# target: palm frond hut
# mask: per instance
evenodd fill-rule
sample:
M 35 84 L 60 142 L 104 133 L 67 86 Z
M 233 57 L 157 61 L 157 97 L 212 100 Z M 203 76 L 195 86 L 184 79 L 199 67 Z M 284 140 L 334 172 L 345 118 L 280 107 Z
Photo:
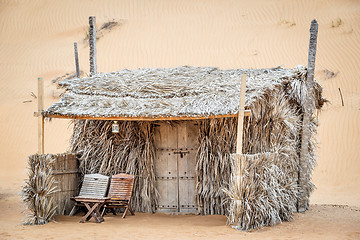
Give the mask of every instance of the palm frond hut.
M 230 155 L 235 150 L 237 115 L 239 106 L 241 74 L 247 74 L 246 109 L 251 110 L 251 114 L 244 123 L 244 139 L 243 152 L 249 154 L 264 152 L 277 152 L 277 159 L 287 174 L 287 184 L 294 186 L 291 190 L 295 196 L 291 201 L 296 210 L 296 194 L 301 188 L 308 197 L 314 187 L 309 178 L 304 185 L 298 185 L 298 175 L 303 170 L 299 168 L 299 161 L 306 161 L 308 171 L 312 171 L 315 161 L 316 129 L 317 123 L 315 114 L 311 119 L 311 140 L 309 144 L 310 154 L 304 159 L 299 159 L 300 154 L 301 126 L 305 98 L 311 97 L 317 109 L 321 108 L 324 102 L 321 86 L 315 81 L 313 94 L 308 93 L 305 86 L 307 71 L 305 67 L 299 66 L 293 69 L 274 68 L 268 69 L 240 69 L 222 70 L 217 68 L 184 66 L 175 68 L 124 70 L 108 73 L 99 73 L 91 77 L 60 81 L 59 85 L 67 90 L 60 102 L 56 103 L 43 112 L 43 116 L 50 118 L 74 118 L 74 128 L 71 143 L 71 150 L 79 154 L 81 173 L 90 173 L 115 174 L 123 171 L 136 175 L 135 192 L 132 204 L 135 211 L 152 212 L 158 211 L 173 212 L 197 212 L 201 214 L 225 214 L 228 206 L 224 202 L 225 196 L 222 190 L 229 183 L 232 170 Z M 120 132 L 115 134 L 111 130 L 113 121 L 119 121 Z
M 43 118 L 72 118 L 74 125 L 70 150 L 79 156 L 81 174 L 98 173 L 109 175 L 125 172 L 136 176 L 132 205 L 133 210 L 144 212 L 173 212 L 208 214 L 228 214 L 229 223 L 239 229 L 246 230 L 291 219 L 296 210 L 303 212 L 308 208 L 308 200 L 314 186 L 311 182 L 311 173 L 315 163 L 317 120 L 315 109 L 320 110 L 326 100 L 322 96 L 322 88 L 313 78 L 315 63 L 317 21 L 313 20 L 311 30 L 308 69 L 300 65 L 292 69 L 284 69 L 280 67 L 265 69 L 232 69 L 226 70 L 210 67 L 183 67 L 128 70 L 106 73 L 98 73 L 96 67 L 96 30 L 94 17 L 90 17 L 90 77 L 63 80 L 57 83 L 67 91 L 59 101 L 44 111 L 39 103 L 39 134 L 43 126 Z M 245 101 L 245 108 L 252 113 L 244 121 L 242 152 L 247 156 L 237 163 L 231 155 L 236 147 L 241 79 L 242 74 L 247 74 Z M 43 138 L 39 142 L 39 152 L 43 154 Z M 117 134 L 111 130 L 115 124 L 118 128 Z

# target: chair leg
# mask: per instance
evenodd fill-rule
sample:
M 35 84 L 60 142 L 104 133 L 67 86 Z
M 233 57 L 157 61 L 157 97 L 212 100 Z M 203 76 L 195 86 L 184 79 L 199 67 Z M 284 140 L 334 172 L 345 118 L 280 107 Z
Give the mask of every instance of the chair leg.
M 78 206 L 76 203 L 69 214 L 69 216 L 73 216 L 73 215 L 77 213 L 75 212 L 77 212 L 79 207 Z
M 84 204 L 88 210 L 88 211 L 84 217 L 80 220 L 80 223 L 84 223 L 85 221 L 89 221 L 92 216 L 97 223 L 101 223 L 103 219 L 100 215 L 99 210 L 100 206 L 101 207 L 99 203 L 94 203 L 92 206 L 90 203 L 86 203 L 86 201 Z
M 128 204 L 123 214 L 122 218 L 125 218 L 130 206 Z
M 104 216 L 106 208 L 106 206 L 104 206 L 101 214 L 102 218 Z
M 98 223 L 100 223 L 104 221 L 104 219 L 100 213 L 100 210 L 102 206 L 102 204 L 99 204 L 95 209 L 94 211 L 96 216 L 97 216 L 97 217 L 99 221 Z
M 136 215 L 135 214 L 130 205 L 128 206 L 129 208 L 129 210 L 132 215 Z

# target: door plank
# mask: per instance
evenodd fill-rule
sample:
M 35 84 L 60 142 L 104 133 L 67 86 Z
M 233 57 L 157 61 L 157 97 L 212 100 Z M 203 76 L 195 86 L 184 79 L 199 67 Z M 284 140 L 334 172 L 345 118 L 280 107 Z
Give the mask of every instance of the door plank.
M 196 212 L 195 199 L 195 172 L 196 158 L 197 140 L 199 128 L 194 121 L 185 122 L 179 126 L 178 137 L 178 144 L 179 150 L 186 152 L 182 158 L 178 155 L 179 177 L 179 198 L 180 212 L 188 213 L 192 212 Z
M 156 128 L 155 139 L 155 146 L 157 149 L 156 153 L 155 166 L 155 172 L 157 180 L 156 183 L 156 187 L 159 193 L 158 206 L 157 211 L 162 212 L 177 212 L 178 208 L 178 200 L 176 196 L 178 195 L 178 187 L 177 166 L 176 157 L 173 153 L 177 146 L 177 130 L 169 124 L 163 123 Z

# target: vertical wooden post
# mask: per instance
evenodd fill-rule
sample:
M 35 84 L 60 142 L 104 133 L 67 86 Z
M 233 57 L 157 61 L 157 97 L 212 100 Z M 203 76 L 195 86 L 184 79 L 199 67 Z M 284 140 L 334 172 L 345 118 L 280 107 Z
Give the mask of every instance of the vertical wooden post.
M 40 154 L 44 154 L 44 118 L 42 114 L 44 106 L 43 94 L 44 92 L 43 80 L 42 78 L 38 78 L 38 153 Z
M 318 28 L 318 24 L 315 19 L 311 22 L 310 33 L 309 45 L 308 60 L 308 70 L 306 82 L 307 92 L 308 95 L 304 104 L 303 109 L 304 110 L 303 117 L 302 131 L 301 142 L 300 157 L 299 170 L 299 185 L 300 189 L 297 208 L 298 212 L 305 212 L 308 208 L 309 202 L 309 194 L 305 188 L 305 184 L 310 178 L 309 160 L 308 157 L 309 153 L 310 129 L 310 121 L 315 107 L 313 102 L 314 100 L 313 92 L 314 82 L 314 75 L 316 54 L 317 40 Z
M 236 154 L 242 154 L 243 134 L 243 127 L 245 108 L 245 102 L 246 82 L 246 75 L 244 74 L 242 74 L 241 79 L 241 83 L 240 100 L 239 109 L 238 120 L 237 133 L 237 137 Z
M 78 55 L 78 51 L 77 44 L 78 43 L 74 42 L 74 52 L 75 58 L 76 74 L 77 78 L 81 77 L 80 76 L 79 64 Z
M 96 75 L 97 71 L 96 50 L 96 20 L 95 16 L 90 16 L 89 19 L 89 39 L 90 53 L 89 57 L 90 63 L 90 76 Z
M 239 106 L 238 120 L 237 131 L 236 152 L 236 154 L 232 154 L 232 160 L 235 161 L 234 164 L 234 168 L 233 170 L 235 174 L 235 180 L 236 182 L 240 182 L 242 178 L 242 170 L 243 170 L 245 166 L 244 164 L 246 159 L 245 160 L 245 155 L 243 155 L 243 128 L 245 112 L 245 104 L 246 82 L 246 74 L 242 74 L 241 79 L 240 101 Z

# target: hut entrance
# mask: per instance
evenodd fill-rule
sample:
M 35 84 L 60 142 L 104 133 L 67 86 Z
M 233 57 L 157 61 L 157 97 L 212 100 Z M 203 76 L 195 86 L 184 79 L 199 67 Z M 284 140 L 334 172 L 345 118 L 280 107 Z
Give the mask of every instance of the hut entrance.
M 178 124 L 172 125 L 168 123 L 161 123 L 157 125 L 155 132 L 155 144 L 157 155 L 156 153 L 155 164 L 156 187 L 160 195 L 158 200 L 157 211 L 159 212 L 178 213 L 189 213 L 196 212 L 197 208 L 195 204 L 195 172 L 196 162 L 197 140 L 199 132 L 199 126 L 197 122 L 193 121 L 185 121 Z

